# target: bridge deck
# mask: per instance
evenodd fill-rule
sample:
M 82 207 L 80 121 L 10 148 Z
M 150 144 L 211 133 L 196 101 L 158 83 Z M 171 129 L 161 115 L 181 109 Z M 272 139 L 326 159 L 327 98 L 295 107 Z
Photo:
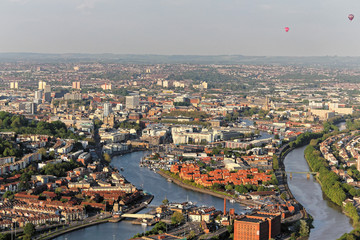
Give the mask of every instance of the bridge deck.
M 137 218 L 147 219 L 151 219 L 155 218 L 155 216 L 150 214 L 122 214 L 121 217 L 128 218 L 134 218 L 139 219 Z

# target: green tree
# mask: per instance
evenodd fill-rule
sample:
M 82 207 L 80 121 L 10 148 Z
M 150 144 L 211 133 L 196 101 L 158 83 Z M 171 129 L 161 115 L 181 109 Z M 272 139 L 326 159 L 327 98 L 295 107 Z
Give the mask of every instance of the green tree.
M 14 193 L 10 191 L 6 191 L 3 196 L 3 198 L 6 198 L 10 200 L 14 199 Z
M 235 189 L 238 193 L 243 194 L 248 192 L 248 189 L 243 185 L 237 185 L 236 184 Z
M 183 223 L 185 219 L 182 213 L 178 212 L 174 212 L 172 216 L 171 217 L 171 223 L 174 224 L 179 224 Z
M 105 161 L 109 163 L 111 162 L 111 157 L 108 153 L 104 153 L 103 156 Z
M 191 240 L 194 239 L 195 239 L 196 235 L 195 231 L 193 230 L 192 229 L 189 233 L 189 236 L 188 234 L 187 239 Z
M 36 230 L 34 224 L 30 223 L 27 223 L 24 228 L 24 234 L 27 235 L 31 237 L 35 235 Z
M 169 201 L 165 196 L 165 199 L 161 202 L 165 205 L 166 205 L 170 202 Z
M 0 233 L 0 240 L 10 240 L 11 239 L 11 235 L 10 234 Z
M 225 188 L 228 192 L 229 191 L 233 190 L 233 186 L 229 184 L 230 185 L 226 185 Z
M 279 164 L 278 157 L 275 155 L 274 154 L 272 158 L 273 160 L 273 169 L 275 170 L 279 169 Z
M 288 199 L 287 198 L 287 196 L 286 192 L 282 192 L 284 193 L 281 193 L 280 197 L 284 200 Z
M 300 226 L 299 233 L 301 237 L 305 237 L 309 236 L 309 231 L 310 233 L 309 227 L 306 221 L 301 219 L 300 222 Z
M 42 155 L 43 158 L 46 158 L 47 156 L 47 150 L 44 148 L 40 148 L 38 151 L 38 153 Z

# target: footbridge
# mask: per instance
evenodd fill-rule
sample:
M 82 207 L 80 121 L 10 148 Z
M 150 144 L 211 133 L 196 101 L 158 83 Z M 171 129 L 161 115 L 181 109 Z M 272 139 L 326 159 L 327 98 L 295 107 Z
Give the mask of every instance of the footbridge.
M 292 179 L 292 175 L 295 174 L 305 174 L 307 175 L 307 179 L 310 179 L 310 175 L 317 175 L 320 173 L 316 172 L 286 172 L 285 174 L 287 175 L 288 174 L 290 175 L 290 179 Z
M 121 217 L 126 218 L 145 219 L 151 219 L 155 218 L 155 216 L 150 214 L 122 214 Z

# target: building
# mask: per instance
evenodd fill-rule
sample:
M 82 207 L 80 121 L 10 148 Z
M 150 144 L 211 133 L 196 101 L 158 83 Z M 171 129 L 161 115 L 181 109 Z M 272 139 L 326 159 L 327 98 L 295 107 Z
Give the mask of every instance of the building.
M 112 110 L 111 105 L 110 103 L 104 103 L 103 114 L 104 117 L 108 117 L 110 114 Z
M 101 88 L 104 90 L 112 90 L 112 84 L 108 84 L 106 83 L 102 85 L 101 84 Z
M 72 83 L 72 88 L 75 89 L 81 89 L 81 85 L 80 81 L 77 81 Z
M 35 91 L 34 100 L 34 102 L 38 104 L 41 103 L 42 103 L 43 95 L 43 91 L 41 90 L 37 90 L 39 91 Z
M 32 115 L 36 114 L 37 110 L 37 104 L 32 102 L 27 102 L 25 105 L 25 112 L 29 114 L 33 114 Z
M 82 96 L 81 93 L 66 93 L 64 96 L 64 100 L 78 100 L 78 101 L 82 100 Z
M 134 109 L 138 107 L 139 105 L 140 99 L 139 95 L 135 95 L 133 96 L 126 96 L 126 108 L 130 109 Z
M 39 85 L 38 89 L 40 90 L 44 90 L 46 85 L 46 82 L 45 82 L 41 80 L 39 81 Z
M 11 81 L 10 84 L 10 89 L 18 89 L 18 82 L 14 81 Z
M 281 215 L 277 214 L 262 212 L 256 212 L 248 215 L 244 215 L 234 221 L 234 240 L 267 240 L 273 238 L 281 233 Z

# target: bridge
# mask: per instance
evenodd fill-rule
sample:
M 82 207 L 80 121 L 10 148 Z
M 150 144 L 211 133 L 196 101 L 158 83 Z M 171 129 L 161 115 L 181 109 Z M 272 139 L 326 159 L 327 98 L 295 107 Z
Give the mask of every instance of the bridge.
M 292 179 L 292 174 L 305 174 L 307 175 L 307 179 L 310 179 L 310 174 L 313 175 L 317 175 L 320 173 L 316 172 L 287 172 L 284 174 L 290 174 L 290 179 Z
M 155 218 L 155 216 L 150 214 L 122 214 L 121 217 L 126 218 L 133 218 L 140 219 L 138 218 L 143 219 L 151 219 Z

